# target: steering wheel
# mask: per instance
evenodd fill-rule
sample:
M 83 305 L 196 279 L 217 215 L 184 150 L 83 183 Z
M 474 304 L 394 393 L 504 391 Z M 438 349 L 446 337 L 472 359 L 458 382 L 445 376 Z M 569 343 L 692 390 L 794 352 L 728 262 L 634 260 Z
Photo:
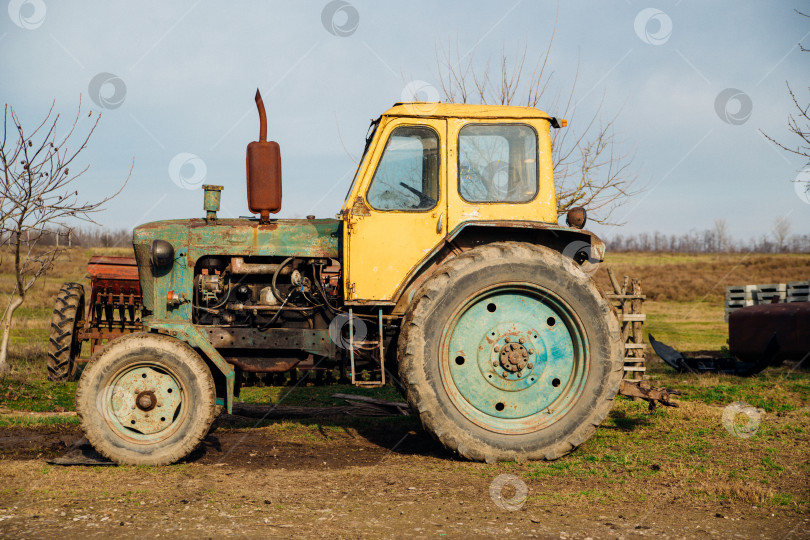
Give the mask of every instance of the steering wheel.
M 438 201 L 426 195 L 422 192 L 408 185 L 403 182 L 398 183 L 411 192 L 419 198 L 419 206 L 416 208 L 430 208 L 436 205 Z

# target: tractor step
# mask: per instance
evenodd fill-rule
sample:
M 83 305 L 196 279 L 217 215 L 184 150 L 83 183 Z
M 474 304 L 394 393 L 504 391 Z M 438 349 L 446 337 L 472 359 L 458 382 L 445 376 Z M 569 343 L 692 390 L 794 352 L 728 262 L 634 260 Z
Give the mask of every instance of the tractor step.
M 353 309 L 349 308 L 349 342 L 351 377 L 352 385 L 359 387 L 383 387 L 386 383 L 384 360 L 384 344 L 383 346 L 384 333 L 382 309 L 378 309 L 378 339 L 374 341 L 369 340 L 355 341 L 354 336 L 354 318 Z M 356 368 L 355 357 L 355 352 L 357 348 L 368 345 L 377 346 L 380 378 L 376 380 L 365 381 L 359 380 Z

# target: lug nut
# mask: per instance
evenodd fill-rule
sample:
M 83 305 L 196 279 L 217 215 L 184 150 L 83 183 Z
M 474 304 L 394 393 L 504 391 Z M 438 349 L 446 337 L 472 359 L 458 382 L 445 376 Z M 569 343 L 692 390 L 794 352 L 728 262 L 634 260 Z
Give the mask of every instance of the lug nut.
M 500 348 L 499 346 L 495 346 L 494 348 L 494 352 L 499 352 Z
M 509 343 L 510 342 L 510 338 L 509 337 L 505 337 L 504 340 L 505 343 Z
M 508 372 L 504 372 L 503 374 L 503 378 L 508 378 Z
M 520 339 L 519 337 L 519 343 L 522 344 L 525 342 L 525 339 L 521 337 Z
M 497 361 L 493 361 L 492 363 L 493 367 L 497 367 L 498 366 L 498 362 Z
M 533 367 L 534 367 L 532 363 L 528 363 L 526 367 L 529 369 L 533 369 Z
M 534 354 L 534 349 L 528 349 L 528 353 L 530 354 Z
M 518 378 L 521 378 L 522 376 L 522 372 L 520 371 L 519 370 L 516 374 Z

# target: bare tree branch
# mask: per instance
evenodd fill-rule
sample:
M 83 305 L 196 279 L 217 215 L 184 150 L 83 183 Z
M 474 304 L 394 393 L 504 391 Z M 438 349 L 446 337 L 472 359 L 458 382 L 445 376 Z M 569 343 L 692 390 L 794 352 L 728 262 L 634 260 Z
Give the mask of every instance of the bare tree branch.
M 7 371 L 8 345 L 14 312 L 23 303 L 30 288 L 53 267 L 56 261 L 66 248 L 58 245 L 42 245 L 40 241 L 55 230 L 70 231 L 77 220 L 93 223 L 92 214 L 101 210 L 106 203 L 119 194 L 128 181 L 134 166 L 134 161 L 127 176 L 118 191 L 97 201 L 83 200 L 75 186 L 79 178 L 88 170 L 89 164 L 71 172 L 70 167 L 86 147 L 100 120 L 100 115 L 91 121 L 84 136 L 78 136 L 82 111 L 80 99 L 75 117 L 63 136 L 56 136 L 61 114 L 53 115 L 55 103 L 53 103 L 42 121 L 28 134 L 13 107 L 5 104 L 3 120 L 3 137 L 0 143 L 0 174 L 2 178 L 2 192 L 0 196 L 0 255 L 12 254 L 15 277 L 13 291 L 2 291 L 10 298 L 0 321 L 2 336 L 0 343 L 0 373 Z M 87 117 L 91 118 L 94 112 L 90 111 Z
M 620 143 L 614 130 L 615 116 L 606 122 L 601 119 L 602 103 L 591 118 L 578 126 L 573 121 L 577 111 L 574 99 L 579 66 L 568 95 L 562 100 L 559 94 L 547 100 L 544 108 L 558 111 L 558 115 L 569 119 L 569 124 L 578 127 L 552 131 L 552 145 L 558 217 L 574 206 L 586 206 L 593 221 L 609 224 L 612 213 L 640 190 L 636 188 L 637 177 L 632 168 L 633 155 L 619 151 Z M 458 45 L 437 51 L 436 58 L 441 90 L 447 102 L 536 106 L 545 98 L 553 77 L 548 68 L 554 36 L 554 31 L 545 50 L 535 61 L 530 61 L 527 43 L 518 47 L 512 56 L 502 49 L 494 70 L 491 58 L 482 64 L 476 63 L 473 54 L 460 57 Z
M 787 88 L 793 102 L 795 110 L 794 114 L 789 114 L 787 123 L 789 132 L 797 136 L 799 140 L 794 147 L 786 145 L 765 133 L 761 129 L 760 131 L 767 139 L 786 151 L 806 158 L 810 158 L 810 98 L 805 106 L 801 105 L 789 82 L 786 82 Z M 794 9 L 797 14 L 804 17 L 810 17 L 810 15 Z M 804 47 L 799 43 L 799 47 L 802 52 L 810 52 L 810 49 Z
M 800 140 L 795 147 L 789 147 L 768 135 L 761 130 L 760 131 L 766 138 L 784 150 L 789 152 L 806 158 L 810 158 L 810 101 L 804 106 L 800 105 L 798 100 L 788 82 L 787 87 L 797 113 L 789 114 L 787 123 L 789 131 L 800 138 Z

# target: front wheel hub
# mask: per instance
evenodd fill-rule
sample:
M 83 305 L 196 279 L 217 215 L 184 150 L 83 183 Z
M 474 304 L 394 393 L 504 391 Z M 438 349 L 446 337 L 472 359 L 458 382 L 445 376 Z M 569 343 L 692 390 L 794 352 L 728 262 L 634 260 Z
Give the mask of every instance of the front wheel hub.
M 157 400 L 153 391 L 150 390 L 139 393 L 136 399 L 136 406 L 143 411 L 147 412 L 155 408 Z
M 185 418 L 187 407 L 184 403 L 184 393 L 177 376 L 157 365 L 147 362 L 127 367 L 119 372 L 105 394 L 105 416 L 112 427 L 125 439 L 138 442 L 155 442 L 168 436 L 179 428 Z

